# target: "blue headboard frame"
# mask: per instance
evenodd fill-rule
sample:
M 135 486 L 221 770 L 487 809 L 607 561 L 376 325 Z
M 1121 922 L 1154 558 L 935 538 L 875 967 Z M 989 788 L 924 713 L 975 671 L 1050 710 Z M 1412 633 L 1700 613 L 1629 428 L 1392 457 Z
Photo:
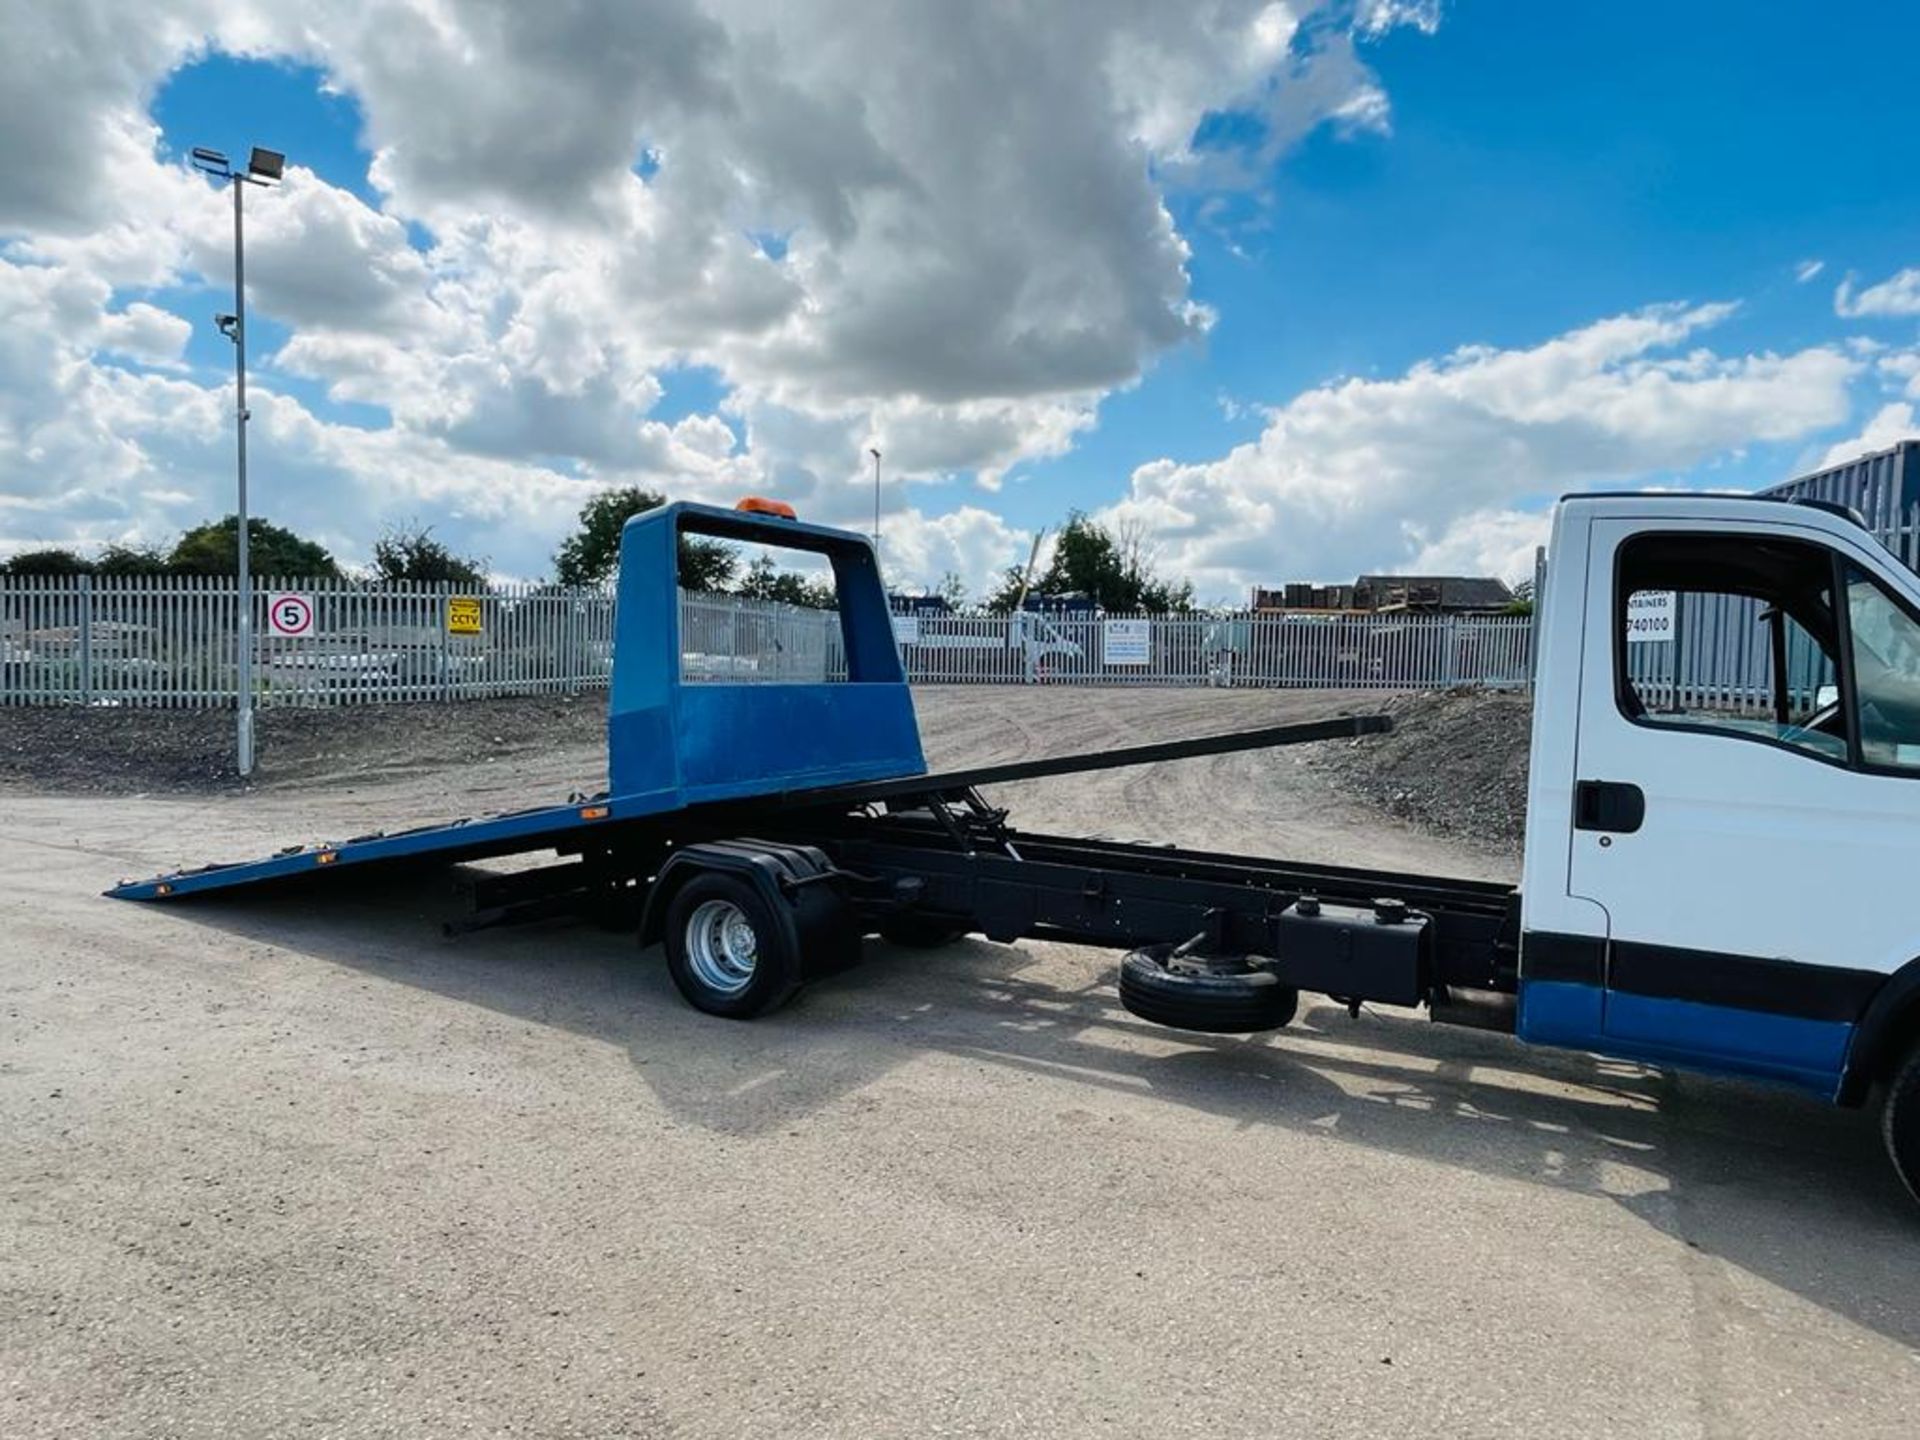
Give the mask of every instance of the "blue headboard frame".
M 647 810 L 863 780 L 919 775 L 926 771 L 915 715 L 873 549 L 863 536 L 781 518 L 678 502 L 634 516 L 623 530 L 616 610 L 614 662 L 608 720 L 610 789 L 617 798 L 645 800 Z M 824 555 L 833 569 L 849 675 L 845 683 L 682 681 L 677 562 L 679 537 L 684 533 Z

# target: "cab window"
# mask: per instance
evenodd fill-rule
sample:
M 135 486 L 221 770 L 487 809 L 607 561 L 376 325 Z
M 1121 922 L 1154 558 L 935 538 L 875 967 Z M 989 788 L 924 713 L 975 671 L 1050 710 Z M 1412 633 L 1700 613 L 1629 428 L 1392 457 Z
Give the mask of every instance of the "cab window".
M 1920 771 L 1920 623 L 1868 573 L 1849 563 L 1845 570 L 1846 605 L 1862 758 L 1868 765 Z
M 1618 699 L 1623 714 L 1637 723 L 1727 734 L 1783 746 L 1844 764 L 1850 754 L 1840 689 L 1841 630 L 1834 603 L 1834 566 L 1831 552 L 1819 546 L 1767 537 L 1692 534 L 1635 536 L 1620 548 L 1616 602 Z

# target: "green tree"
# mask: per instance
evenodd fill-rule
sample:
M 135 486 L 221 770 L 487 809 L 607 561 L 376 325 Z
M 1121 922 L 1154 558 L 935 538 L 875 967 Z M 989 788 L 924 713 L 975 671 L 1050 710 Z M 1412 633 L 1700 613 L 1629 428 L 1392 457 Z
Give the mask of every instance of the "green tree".
M 94 563 L 96 574 L 112 576 L 145 576 L 167 574 L 170 570 L 165 550 L 152 545 L 113 543 L 106 546 Z
M 1119 612 L 1141 610 L 1157 613 L 1181 612 L 1192 609 L 1192 586 L 1187 581 L 1176 584 L 1155 575 L 1143 531 L 1136 526 L 1124 526 L 1116 533 L 1078 511 L 1070 513 L 1058 536 L 1048 571 L 1038 589 L 1044 594 L 1084 594 L 1103 610 Z
M 93 573 L 94 565 L 82 556 L 70 550 L 52 547 L 18 553 L 0 567 L 7 574 L 17 576 L 72 576 Z
M 577 531 L 562 544 L 554 560 L 557 580 L 564 585 L 598 585 L 612 578 L 618 570 L 620 538 L 628 518 L 667 503 L 664 496 L 635 486 L 606 490 L 592 497 L 579 513 Z M 738 562 L 732 547 L 718 541 L 682 536 L 679 542 L 679 585 L 693 591 L 724 591 L 732 580 Z
M 1011 613 L 1021 601 L 1022 593 L 1027 587 L 1027 573 L 1024 566 L 1009 566 L 1003 571 L 999 581 L 984 601 L 984 606 L 989 612 L 1002 615 Z
M 736 593 L 745 598 L 786 604 L 808 608 L 833 610 L 837 608 L 837 595 L 831 581 L 812 578 L 793 572 L 779 570 L 771 555 L 763 552 L 748 567 Z
M 1085 595 L 1102 609 L 1114 612 L 1184 613 L 1194 609 L 1191 582 L 1173 582 L 1155 573 L 1150 549 L 1139 526 L 1122 526 L 1116 532 L 1076 510 L 1070 513 L 1057 536 L 1048 567 L 1034 579 L 1030 593 L 1038 596 Z M 1010 567 L 986 603 L 990 610 L 1005 614 L 1017 605 L 1025 574 L 1023 567 Z
M 967 597 L 967 587 L 965 581 L 957 572 L 950 570 L 944 573 L 932 593 L 939 597 L 952 609 L 957 610 L 963 607 Z
M 373 571 L 376 578 L 385 581 L 445 582 L 478 588 L 486 585 L 485 561 L 458 556 L 431 535 L 431 528 L 415 524 L 406 528 L 389 527 L 376 542 L 373 551 Z
M 261 518 L 248 518 L 249 565 L 252 575 L 263 577 L 338 577 L 340 570 L 330 553 L 322 546 Z M 217 575 L 237 573 L 238 517 L 231 515 L 219 521 L 205 523 L 184 532 L 168 555 L 168 567 L 177 573 Z

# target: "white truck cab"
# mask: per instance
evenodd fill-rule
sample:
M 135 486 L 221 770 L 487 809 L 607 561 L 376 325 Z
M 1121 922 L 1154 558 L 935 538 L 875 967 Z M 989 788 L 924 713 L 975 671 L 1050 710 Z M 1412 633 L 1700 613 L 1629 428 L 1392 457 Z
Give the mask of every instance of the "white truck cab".
M 1889 1074 L 1920 1013 L 1920 907 L 1908 909 L 1906 887 L 1920 872 L 1920 581 L 1844 511 L 1802 503 L 1666 494 L 1567 497 L 1556 512 L 1540 617 L 1524 868 L 1518 1033 L 1525 1039 L 1778 1079 L 1846 1102 Z M 1649 674 L 1638 646 L 1713 642 L 1721 662 Z M 1692 610 L 1691 633 L 1672 618 Z

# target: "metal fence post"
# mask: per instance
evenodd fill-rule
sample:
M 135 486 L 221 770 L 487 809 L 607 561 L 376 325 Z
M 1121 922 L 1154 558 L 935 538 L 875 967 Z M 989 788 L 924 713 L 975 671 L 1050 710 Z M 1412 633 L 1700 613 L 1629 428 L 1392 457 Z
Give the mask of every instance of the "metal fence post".
M 79 590 L 79 641 L 82 701 L 90 707 L 94 698 L 92 649 L 94 624 L 93 579 L 92 575 L 81 575 Z
M 565 681 L 569 694 L 577 696 L 580 692 L 583 667 L 581 658 L 580 627 L 582 600 L 577 590 L 570 587 L 565 591 L 563 636 Z
M 435 625 L 438 660 L 435 690 L 442 703 L 453 695 L 453 663 L 447 617 L 454 581 L 416 587 L 419 594 L 426 596 L 427 603 L 421 608 L 432 616 Z

